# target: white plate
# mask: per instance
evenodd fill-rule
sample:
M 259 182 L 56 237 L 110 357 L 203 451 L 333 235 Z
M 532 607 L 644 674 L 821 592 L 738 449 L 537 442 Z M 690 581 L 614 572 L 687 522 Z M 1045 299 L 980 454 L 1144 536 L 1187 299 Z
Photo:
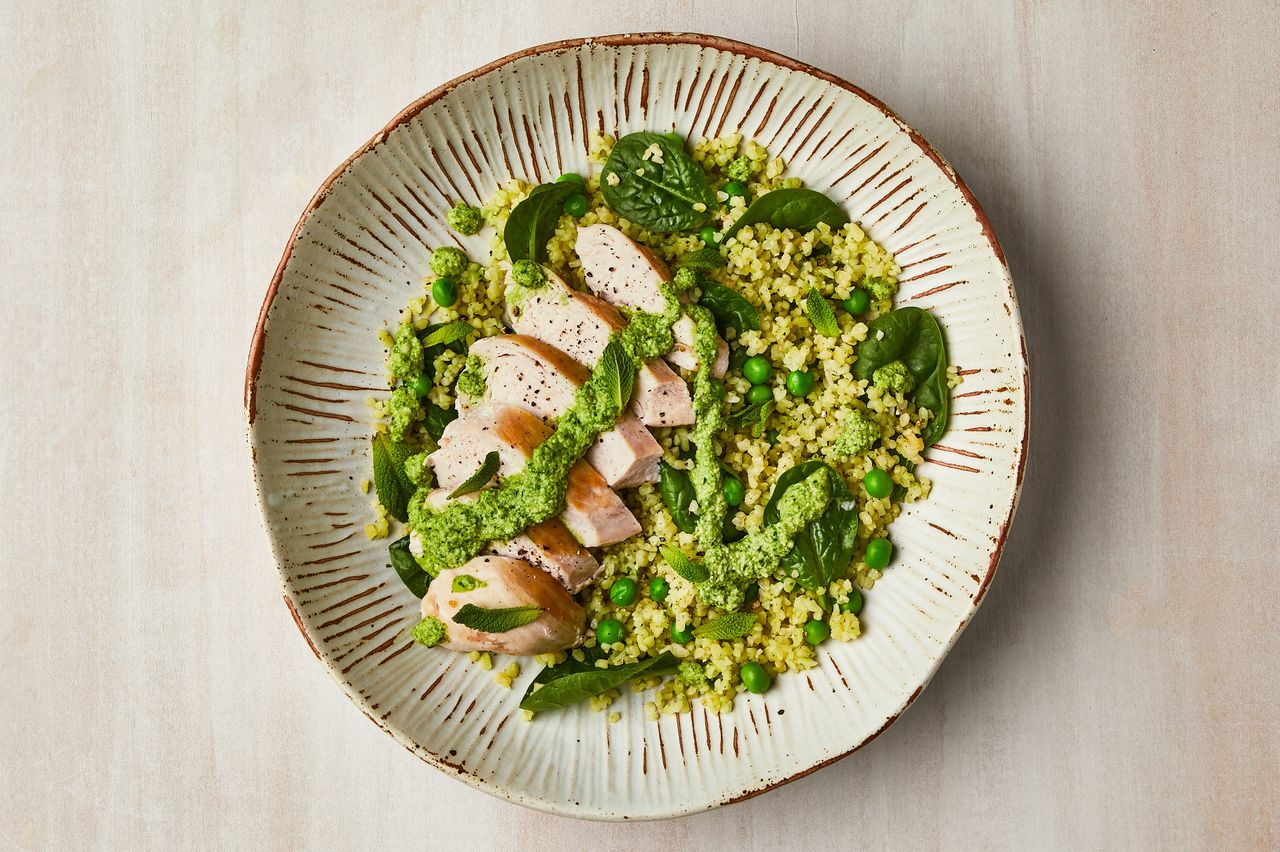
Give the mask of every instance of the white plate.
M 1021 484 L 1027 425 L 1027 366 L 1016 300 L 1003 256 L 975 199 L 937 152 L 877 101 L 838 78 L 754 46 L 698 35 L 646 34 L 556 43 L 522 51 L 449 83 L 412 104 L 327 180 L 302 216 L 268 290 L 251 351 L 246 382 L 246 409 L 263 512 L 292 614 L 320 659 L 367 716 L 428 762 L 482 789 L 539 809 L 594 819 L 653 818 L 692 812 L 754 795 L 845 756 L 879 734 L 917 697 L 975 610 L 991 580 Z M 700 710 L 646 721 L 641 696 L 624 691 L 617 725 L 583 706 L 522 721 L 517 701 L 538 667 L 527 662 L 514 689 L 506 690 L 463 656 L 414 648 L 406 632 L 418 619 L 418 603 L 389 568 L 385 540 L 366 540 L 370 501 L 356 486 L 370 475 L 367 397 L 385 393 L 383 351 L 376 334 L 421 289 L 430 247 L 457 242 L 476 257 L 486 257 L 488 235 L 460 239 L 444 225 L 444 214 L 458 198 L 477 204 L 513 175 L 535 181 L 586 169 L 589 133 L 673 129 L 693 138 L 740 131 L 786 159 L 791 173 L 840 202 L 903 266 L 899 303 L 926 307 L 940 316 L 964 383 L 955 393 L 951 427 L 920 472 L 935 483 L 930 499 L 908 507 L 893 527 L 896 563 L 869 595 L 862 639 L 824 645 L 820 669 L 779 677 L 767 695 L 738 697 L 733 712 L 718 716 Z

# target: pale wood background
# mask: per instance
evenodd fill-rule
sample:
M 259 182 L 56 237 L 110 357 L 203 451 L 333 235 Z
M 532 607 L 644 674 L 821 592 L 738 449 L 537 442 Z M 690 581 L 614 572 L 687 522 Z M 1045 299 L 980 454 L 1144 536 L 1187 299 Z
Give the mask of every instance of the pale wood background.
M 0 849 L 385 848 L 603 849 L 1274 848 L 1280 843 L 1280 701 L 1276 492 L 1280 489 L 1280 365 L 1276 346 L 1280 227 L 1280 15 L 1272 2 L 1025 3 L 651 2 L 644 3 L 366 2 L 343 8 L 295 3 L 25 3 L 0 1 L 0 483 Z M 851 79 L 887 101 L 940 148 L 985 203 L 1017 281 L 1032 357 L 1033 438 L 1027 485 L 1000 573 L 982 610 L 915 709 L 863 753 L 753 802 L 674 822 L 617 826 L 577 823 L 521 810 L 452 781 L 420 763 L 359 715 L 312 656 L 283 608 L 252 491 L 241 409 L 242 368 L 263 292 L 298 213 L 327 173 L 411 99 L 449 78 L 525 45 L 574 35 L 667 28 L 721 33 L 791 54 Z

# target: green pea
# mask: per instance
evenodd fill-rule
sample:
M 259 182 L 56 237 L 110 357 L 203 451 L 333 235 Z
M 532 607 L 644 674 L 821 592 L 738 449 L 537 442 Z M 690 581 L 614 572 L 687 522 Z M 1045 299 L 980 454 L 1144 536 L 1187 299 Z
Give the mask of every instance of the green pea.
M 574 183 L 585 184 L 585 179 L 580 175 L 576 173 L 564 173 L 556 179 L 556 183 Z
M 622 622 L 616 619 L 608 618 L 600 621 L 596 628 L 596 636 L 599 644 L 604 645 L 613 644 L 621 641 L 625 632 Z
M 765 357 L 757 355 L 747 359 L 742 368 L 743 375 L 752 385 L 762 385 L 770 381 L 773 375 L 773 367 Z
M 742 482 L 736 478 L 725 476 L 722 481 L 722 490 L 727 504 L 731 507 L 737 507 L 741 505 L 745 497 L 745 490 Z
M 879 570 L 888 566 L 891 560 L 893 549 L 891 542 L 885 538 L 872 539 L 867 545 L 865 559 L 868 568 Z
M 610 599 L 613 603 L 619 606 L 628 606 L 636 601 L 638 594 L 638 588 L 634 579 L 623 577 L 614 582 L 609 591 Z
M 432 383 L 429 377 L 425 373 L 421 373 L 413 377 L 407 384 L 414 395 L 420 398 L 426 396 L 432 387 Z
M 746 401 L 750 404 L 758 404 L 766 402 L 773 398 L 772 390 L 766 385 L 759 384 L 751 387 L 746 395 Z
M 704 226 L 699 232 L 699 237 L 705 246 L 712 247 L 718 244 L 717 233 L 716 229 L 711 226 Z
M 875 498 L 885 498 L 891 495 L 894 483 L 889 473 L 879 468 L 873 468 L 865 474 L 863 482 L 864 487 L 869 495 Z
M 755 662 L 749 662 L 742 665 L 739 670 L 739 675 L 743 684 L 750 693 L 757 694 L 764 694 L 770 687 L 772 682 L 770 677 L 761 665 Z
M 580 217 L 586 214 L 589 208 L 589 203 L 587 197 L 581 194 L 576 194 L 569 197 L 564 203 L 564 210 L 566 214 L 576 217 Z
M 678 627 L 674 622 L 670 631 L 671 638 L 673 643 L 681 645 L 687 644 L 693 640 L 693 633 L 691 625 L 687 625 L 683 628 Z
M 432 284 L 432 297 L 438 306 L 447 308 L 453 306 L 457 300 L 457 291 L 456 286 L 450 278 L 439 278 Z
M 812 619 L 805 623 L 803 630 L 805 635 L 805 639 L 810 645 L 817 646 L 829 638 L 831 632 L 829 625 L 824 620 Z
M 759 586 L 758 582 L 753 582 L 748 585 L 744 591 L 744 604 L 750 604 L 755 602 L 759 596 Z
M 842 307 L 849 313 L 855 315 L 864 313 L 870 308 L 870 296 L 867 291 L 856 287 L 851 293 L 849 298 L 841 302 Z
M 649 595 L 654 601 L 663 602 L 669 594 L 669 583 L 662 577 L 655 577 L 650 581 L 649 588 Z
M 846 600 L 839 605 L 840 612 L 856 614 L 862 610 L 864 602 L 863 596 L 859 589 L 855 587 L 850 591 Z
M 747 188 L 743 183 L 736 181 L 730 181 L 723 186 L 723 191 L 730 197 L 741 197 L 747 195 Z
M 793 370 L 787 375 L 786 385 L 788 392 L 794 396 L 802 398 L 808 395 L 813 390 L 815 382 L 813 375 L 809 371 Z

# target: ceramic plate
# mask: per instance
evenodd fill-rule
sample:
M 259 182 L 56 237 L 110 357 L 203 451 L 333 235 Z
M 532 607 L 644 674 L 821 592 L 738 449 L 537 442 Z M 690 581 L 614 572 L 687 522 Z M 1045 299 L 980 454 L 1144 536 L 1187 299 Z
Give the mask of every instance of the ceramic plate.
M 257 484 L 288 607 L 318 657 L 365 715 L 430 764 L 486 791 L 542 810 L 601 819 L 655 818 L 702 810 L 754 795 L 847 755 L 880 734 L 919 694 L 978 605 L 992 579 L 1021 483 L 1027 426 L 1027 367 L 1016 299 L 1001 251 L 976 200 L 935 150 L 878 101 L 843 80 L 760 48 L 697 34 L 641 34 L 556 43 L 522 51 L 450 82 L 409 106 L 327 180 L 303 213 L 268 289 L 248 363 L 246 403 Z M 463 656 L 414 648 L 406 632 L 418 620 L 418 602 L 389 568 L 385 540 L 366 540 L 370 501 L 356 486 L 370 475 L 367 397 L 385 394 L 382 346 L 376 335 L 421 288 L 430 246 L 457 243 L 477 257 L 487 256 L 488 234 L 462 239 L 445 227 L 444 214 L 458 198 L 477 204 L 513 175 L 536 182 L 570 171 L 586 172 L 589 134 L 672 129 L 692 138 L 740 131 L 786 159 L 790 173 L 841 202 L 870 235 L 894 253 L 903 269 L 898 303 L 926 307 L 940 316 L 965 383 L 955 391 L 951 427 L 920 471 L 934 482 L 930 499 L 907 507 L 892 527 L 898 558 L 869 598 L 862 639 L 824 645 L 819 669 L 779 677 L 766 696 L 739 696 L 731 713 L 694 712 L 647 721 L 642 696 L 624 690 L 617 725 L 582 705 L 524 722 L 516 705 L 538 666 L 527 664 L 512 691 Z

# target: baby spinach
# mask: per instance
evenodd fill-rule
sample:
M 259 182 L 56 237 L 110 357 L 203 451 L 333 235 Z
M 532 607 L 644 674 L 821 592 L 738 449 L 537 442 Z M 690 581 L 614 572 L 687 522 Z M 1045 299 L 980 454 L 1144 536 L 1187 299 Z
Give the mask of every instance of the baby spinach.
M 421 598 L 425 595 L 431 579 L 430 575 L 421 567 L 409 549 L 410 539 L 408 534 L 391 543 L 388 549 L 391 564 L 399 577 L 405 585 L 416 597 Z
M 372 440 L 372 455 L 375 490 L 379 501 L 389 514 L 401 522 L 408 521 L 408 502 L 418 488 L 408 477 L 404 469 L 404 462 L 417 451 L 408 444 L 392 440 L 386 433 L 376 433 Z
M 455 408 L 444 408 L 429 401 L 424 401 L 423 406 L 426 413 L 424 424 L 424 428 L 433 441 L 438 444 L 446 426 L 459 416 Z
M 677 527 L 682 531 L 688 533 L 694 532 L 696 525 L 696 518 L 690 513 L 689 508 L 696 496 L 689 474 L 685 471 L 673 467 L 664 460 L 660 462 L 659 492 Z
M 812 591 L 820 590 L 844 575 L 851 561 L 858 531 L 857 504 L 843 477 L 825 461 L 811 460 L 790 468 L 780 476 L 764 510 L 764 522 L 770 524 L 779 521 L 779 502 L 786 491 L 820 469 L 828 470 L 832 496 L 824 513 L 805 527 L 794 539 L 794 546 L 783 559 L 779 569 L 779 575 L 794 576 L 802 587 Z
M 674 673 L 678 667 L 678 661 L 669 651 L 664 653 L 632 663 L 602 668 L 575 661 L 574 665 L 566 665 L 572 656 L 564 663 L 564 673 L 541 682 L 540 689 L 532 684 L 520 703 L 521 710 L 546 711 L 569 706 L 618 687 L 632 679 L 643 676 L 665 675 Z
M 729 233 L 735 235 L 744 227 L 761 223 L 767 223 L 778 229 L 788 228 L 802 233 L 811 230 L 823 221 L 836 230 L 849 222 L 850 218 L 843 208 L 823 194 L 807 188 L 777 189 L 759 196 L 733 224 Z
M 614 212 L 655 233 L 668 233 L 699 228 L 709 221 L 717 204 L 716 194 L 711 188 L 704 170 L 684 149 L 683 144 L 666 135 L 648 132 L 636 132 L 624 136 L 617 141 L 603 166 L 600 185 L 604 200 Z M 659 149 L 660 157 L 650 155 L 654 144 Z
M 739 293 L 728 286 L 712 281 L 700 282 L 702 296 L 699 303 L 710 311 L 721 329 L 731 327 L 741 331 L 759 329 L 760 325 L 757 309 Z
M 874 371 L 894 361 L 902 361 L 916 378 L 915 402 L 933 414 L 922 437 L 927 447 L 936 443 L 947 429 L 950 391 L 947 381 L 948 362 L 943 334 L 938 322 L 928 311 L 915 307 L 903 307 L 878 317 L 870 323 L 867 338 L 860 343 L 853 369 L 854 377 L 860 380 L 870 380 Z
M 503 239 L 512 262 L 527 259 L 543 262 L 547 260 L 547 244 L 555 231 L 562 213 L 564 201 L 570 196 L 581 191 L 580 182 L 569 182 L 542 184 L 534 188 L 525 199 L 517 204 L 509 216 L 503 232 Z

